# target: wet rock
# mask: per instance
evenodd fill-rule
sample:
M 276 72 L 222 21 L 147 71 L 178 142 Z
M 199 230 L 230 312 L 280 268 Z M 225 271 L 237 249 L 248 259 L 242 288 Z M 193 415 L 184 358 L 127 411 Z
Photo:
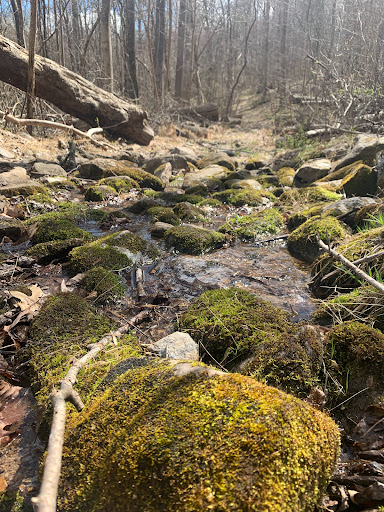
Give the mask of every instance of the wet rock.
M 201 512 L 208 508 L 246 512 L 250 503 L 255 510 L 278 510 L 284 512 L 295 510 L 312 510 L 317 502 L 333 468 L 338 449 L 338 428 L 330 418 L 301 401 L 243 376 L 227 374 L 197 364 L 177 363 L 167 360 L 154 360 L 151 364 L 129 370 L 116 379 L 79 419 L 75 414 L 70 421 L 64 449 L 62 482 L 58 506 L 62 512 L 97 508 L 102 512 L 109 510 L 132 512 L 142 509 L 148 512 L 173 509 L 183 512 Z
M 323 159 L 319 159 L 311 160 L 305 163 L 299 168 L 295 174 L 294 179 L 294 184 L 297 186 L 305 187 L 306 185 L 314 182 L 322 178 L 328 174 L 332 168 L 332 164 L 330 160 L 322 158 Z
M 176 205 L 173 209 L 174 213 L 184 222 L 196 222 L 203 221 L 205 217 L 205 213 L 202 209 L 191 204 L 187 202 L 183 202 L 185 203 L 180 203 Z
M 152 220 L 154 222 L 158 221 L 168 223 L 174 226 L 180 224 L 180 219 L 178 215 L 174 212 L 172 208 L 168 207 L 160 206 L 156 206 L 148 209 L 146 213 Z
M 49 176 L 62 176 L 66 177 L 67 175 L 66 171 L 59 165 L 54 163 L 50 163 L 36 162 L 30 171 L 30 175 L 34 178 L 39 178 Z
M 24 231 L 24 226 L 21 221 L 12 218 L 0 217 L 0 242 L 3 237 L 7 237 L 14 241 L 19 240 L 22 235 Z
M 199 361 L 199 351 L 198 344 L 193 340 L 189 334 L 177 331 L 147 346 L 146 348 L 157 355 L 163 358 L 176 359 L 190 361 Z
M 185 175 L 183 183 L 183 188 L 188 188 L 196 186 L 196 185 L 205 184 L 209 187 L 209 184 L 212 179 L 221 180 L 225 178 L 228 174 L 228 170 L 222 166 L 214 164 L 201 169 L 189 172 Z
M 117 195 L 117 191 L 113 188 L 107 185 L 100 185 L 94 186 L 88 188 L 85 194 L 85 200 L 92 202 L 100 202 L 108 199 Z
M 377 174 L 375 170 L 368 166 L 363 164 L 361 164 L 353 168 L 353 169 L 342 181 L 337 191 L 341 193 L 345 193 L 347 197 L 356 196 L 361 196 L 376 195 L 377 191 Z
M 190 226 L 177 226 L 167 231 L 165 238 L 167 247 L 174 247 L 175 250 L 182 253 L 196 255 L 206 253 L 223 246 L 226 241 L 226 237 L 224 234 L 209 230 Z
M 215 165 L 221 166 L 226 168 L 231 171 L 235 171 L 236 167 L 234 160 L 225 153 L 218 152 L 220 153 L 215 153 L 207 156 L 201 159 L 197 162 L 197 166 L 200 170 L 210 166 Z
M 170 180 L 172 176 L 172 167 L 171 163 L 167 162 L 157 167 L 153 174 L 159 178 L 163 183 L 165 186 L 168 185 Z

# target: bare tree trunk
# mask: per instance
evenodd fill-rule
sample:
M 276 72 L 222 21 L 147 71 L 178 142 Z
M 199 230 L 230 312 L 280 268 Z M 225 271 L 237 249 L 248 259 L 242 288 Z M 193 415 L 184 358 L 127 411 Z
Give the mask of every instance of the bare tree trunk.
M 270 11 L 271 7 L 270 4 L 270 0 L 267 0 L 264 4 L 264 10 L 265 30 L 263 43 L 262 68 L 262 101 L 265 102 L 266 100 L 268 84 L 269 66 L 269 42 L 270 20 Z
M 183 96 L 183 85 L 184 63 L 185 41 L 185 31 L 186 11 L 187 7 L 186 4 L 186 0 L 180 0 L 179 12 L 178 33 L 177 58 L 176 65 L 175 88 L 175 97 L 181 99 Z
M 159 97 L 163 97 L 163 69 L 164 65 L 165 43 L 165 0 L 156 0 L 156 18 L 155 29 L 154 52 L 154 64 L 157 89 Z
M 172 23 L 173 21 L 172 0 L 169 0 L 168 7 L 168 39 L 167 58 L 166 67 L 165 82 L 163 88 L 163 100 L 165 95 L 169 90 L 170 71 L 171 61 L 172 38 Z
M 99 125 L 109 132 L 141 144 L 149 144 L 154 135 L 147 122 L 147 114 L 141 109 L 108 92 L 97 87 L 89 81 L 52 61 L 36 55 L 36 63 L 35 67 L 36 75 L 36 95 L 51 102 L 64 111 L 87 122 L 92 126 Z M 22 90 L 26 90 L 25 76 L 27 76 L 28 66 L 28 53 L 15 43 L 0 35 L 0 80 L 12 85 Z
M 147 20 L 145 24 L 146 33 L 147 37 L 147 41 L 148 55 L 150 63 L 150 71 L 153 84 L 154 97 L 157 105 L 159 101 L 159 96 L 157 87 L 154 62 L 152 48 L 152 43 L 150 26 L 151 18 L 151 0 L 148 0 L 147 16 Z
M 280 73 L 279 88 L 280 104 L 281 106 L 285 104 L 286 97 L 287 63 L 287 30 L 288 12 L 289 0 L 282 0 L 282 5 L 280 15 L 280 31 L 281 35 L 280 44 Z
M 35 49 L 36 39 L 37 17 L 37 0 L 31 0 L 30 5 L 30 19 L 29 42 L 29 49 L 28 53 L 29 57 L 28 64 L 28 72 L 26 97 L 27 99 L 27 118 L 33 118 L 34 105 L 35 85 Z M 27 129 L 30 134 L 32 134 L 32 127 L 28 127 Z
M 139 98 L 139 88 L 137 79 L 136 62 L 136 29 L 135 24 L 136 20 L 135 13 L 135 0 L 126 0 L 126 29 L 125 52 L 127 56 L 127 62 L 130 81 L 127 85 L 129 97 L 134 98 Z
M 23 12 L 22 7 L 21 0 L 11 0 L 11 4 L 15 22 L 15 25 L 17 41 L 20 46 L 25 47 L 24 30 Z
M 110 14 L 111 8 L 111 0 L 101 0 L 100 21 L 100 34 L 101 56 L 101 67 L 103 75 L 103 88 L 112 92 L 114 88 L 112 55 L 111 32 Z

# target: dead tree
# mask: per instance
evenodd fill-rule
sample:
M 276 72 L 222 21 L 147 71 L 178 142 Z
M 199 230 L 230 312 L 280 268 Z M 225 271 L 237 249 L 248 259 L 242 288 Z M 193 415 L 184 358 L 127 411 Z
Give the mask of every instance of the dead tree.
M 140 144 L 148 145 L 154 136 L 154 132 L 147 122 L 147 113 L 138 107 L 96 86 L 89 81 L 52 61 L 36 55 L 35 70 L 36 78 L 35 95 L 52 103 L 65 112 L 77 117 L 93 126 L 99 125 L 108 132 Z M 18 45 L 0 35 L 0 80 L 26 92 L 28 68 L 28 53 Z

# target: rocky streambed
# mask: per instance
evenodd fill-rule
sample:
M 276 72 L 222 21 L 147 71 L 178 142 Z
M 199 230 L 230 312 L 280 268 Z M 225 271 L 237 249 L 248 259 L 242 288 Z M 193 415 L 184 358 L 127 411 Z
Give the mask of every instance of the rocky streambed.
M 136 510 L 140 501 L 146 510 L 158 510 L 159 499 L 164 510 L 316 510 L 372 510 L 384 503 L 384 443 L 382 436 L 382 375 L 384 347 L 382 296 L 318 249 L 317 238 L 331 245 L 380 281 L 384 262 L 380 164 L 381 138 L 363 136 L 350 148 L 344 143 L 319 150 L 319 157 L 302 163 L 299 150 L 261 160 L 229 149 L 212 152 L 195 145 L 170 147 L 166 153 L 153 155 L 128 147 L 105 152 L 79 144 L 75 151 L 61 142 L 61 150 L 19 155 L 2 149 L 0 237 L 2 241 L 0 276 L 2 283 L 1 323 L 3 327 L 0 366 L 2 377 L 0 423 L 2 429 L 1 510 L 14 510 L 38 491 L 37 465 L 49 431 L 50 417 L 49 394 L 73 362 L 85 353 L 87 345 L 142 313 L 142 322 L 109 348 L 79 376 L 78 386 L 86 408 L 80 414 L 70 409 L 59 510 Z M 322 505 L 318 501 L 333 470 L 341 431 L 342 451 Z M 192 430 L 197 441 L 195 450 L 188 448 Z M 196 361 L 185 367 L 173 360 Z

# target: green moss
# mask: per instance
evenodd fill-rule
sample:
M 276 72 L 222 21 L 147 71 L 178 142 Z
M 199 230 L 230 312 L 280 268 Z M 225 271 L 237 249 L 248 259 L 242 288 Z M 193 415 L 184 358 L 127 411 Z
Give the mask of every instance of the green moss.
M 273 174 L 267 173 L 261 173 L 257 175 L 257 182 L 265 188 L 266 188 L 279 185 L 279 181 L 277 176 Z
M 203 184 L 200 184 L 186 189 L 184 194 L 191 195 L 195 195 L 203 197 L 207 197 L 209 194 L 208 188 L 207 186 Z
M 10 187 L 5 186 L 0 188 L 0 194 L 6 197 L 12 197 L 21 195 L 22 196 L 30 196 L 34 195 L 39 194 L 49 195 L 49 191 L 46 187 L 42 185 L 37 182 L 30 184 L 24 184 L 19 186 L 15 185 L 9 186 Z
M 56 240 L 48 242 L 40 243 L 33 246 L 26 250 L 25 255 L 33 258 L 40 262 L 49 261 L 53 259 L 59 258 L 60 259 L 67 256 L 71 250 L 84 244 L 84 239 L 80 238 L 70 238 L 66 240 Z
M 137 168 L 128 168 L 124 167 L 119 173 L 112 171 L 105 171 L 102 177 L 106 178 L 110 176 L 127 176 L 133 180 L 142 188 L 150 188 L 154 190 L 159 191 L 164 189 L 164 185 L 161 179 L 147 172 Z
M 307 261 L 311 262 L 319 255 L 320 251 L 317 242 L 317 238 L 328 244 L 333 241 L 339 241 L 347 236 L 347 232 L 341 223 L 333 217 L 324 217 L 316 216 L 312 217 L 302 224 L 290 234 L 287 240 L 287 246 L 290 251 Z
M 100 180 L 99 185 L 106 185 L 110 187 L 113 187 L 116 191 L 121 192 L 127 192 L 133 189 L 139 189 L 140 187 L 138 183 L 129 177 L 120 176 L 116 177 L 113 176 Z
M 248 159 L 245 165 L 245 168 L 248 170 L 255 170 L 260 168 L 264 166 L 265 165 L 264 162 L 261 161 L 259 157 L 255 156 Z
M 219 228 L 218 232 L 229 234 L 238 237 L 243 240 L 253 240 L 259 236 L 267 233 L 274 234 L 278 233 L 284 223 L 284 218 L 278 211 L 272 208 L 268 208 L 254 214 L 241 216 L 237 215 L 233 217 Z
M 32 217 L 23 222 L 27 226 L 34 224 L 40 223 L 46 220 L 53 220 L 64 219 L 78 223 L 88 220 L 93 220 L 100 221 L 104 219 L 107 213 L 99 209 L 93 209 L 89 208 L 85 205 L 68 202 L 61 202 L 57 204 L 58 210 L 32 216 Z
M 337 189 L 338 192 L 345 193 L 347 197 L 356 196 L 360 196 L 375 195 L 377 192 L 377 173 L 370 167 L 364 164 L 360 164 L 354 167 L 342 181 L 340 185 Z
M 0 512 L 33 512 L 33 508 L 29 498 L 24 498 L 21 494 L 19 490 L 13 491 L 6 490 L 5 492 L 0 495 Z
M 293 184 L 293 179 L 296 171 L 293 168 L 289 167 L 283 167 L 277 171 L 277 176 L 279 185 L 282 186 L 292 186 Z
M 203 207 L 204 206 L 208 206 L 213 207 L 222 206 L 222 202 L 220 200 L 211 198 L 209 198 L 204 200 L 199 203 L 199 206 Z
M 318 180 L 318 182 L 326 182 L 343 179 L 344 178 L 352 171 L 363 163 L 362 160 L 360 160 L 342 168 L 330 173 L 324 177 Z
M 149 208 L 146 212 L 154 222 L 159 221 L 168 223 L 174 225 L 180 225 L 180 218 L 173 212 L 172 208 L 166 207 L 158 206 Z
M 79 238 L 85 241 L 92 240 L 94 237 L 87 232 L 74 225 L 72 222 L 64 218 L 59 218 L 57 219 L 47 219 L 40 222 L 35 233 L 32 236 L 31 240 L 34 245 L 46 242 L 61 240 L 67 240 L 71 238 Z
M 338 428 L 329 417 L 306 404 L 275 389 L 267 387 L 251 379 L 239 375 L 215 374 L 200 365 L 191 366 L 164 361 L 148 363 L 142 368 L 132 359 L 131 368 L 113 382 L 110 387 L 82 413 L 73 418 L 66 436 L 63 461 L 63 474 L 58 510 L 75 512 L 84 510 L 125 512 L 171 510 L 182 512 L 200 512 L 208 510 L 245 512 L 249 510 L 271 512 L 312 511 L 333 469 L 338 452 L 339 438 Z
M 321 215 L 321 213 L 326 204 L 320 203 L 321 204 L 316 204 L 308 208 L 303 209 L 289 216 L 287 220 L 287 228 L 292 231 L 308 220 L 310 217 Z
M 205 211 L 187 202 L 184 203 L 180 203 L 176 205 L 173 209 L 174 213 L 184 222 L 203 222 L 205 218 Z
M 101 185 L 97 186 L 92 186 L 88 188 L 85 194 L 85 200 L 92 202 L 100 202 L 117 195 L 116 189 L 106 185 Z
M 322 202 L 335 201 L 340 199 L 341 195 L 327 189 L 323 187 L 305 187 L 305 188 L 286 190 L 279 198 L 279 202 L 283 203 L 285 206 L 290 205 L 294 205 L 298 203 L 302 204 L 308 202 Z
M 146 212 L 149 208 L 162 206 L 161 201 L 157 200 L 156 198 L 150 197 L 145 197 L 137 201 L 127 208 L 129 212 L 137 214 L 141 214 Z
M 211 290 L 204 293 L 192 304 L 188 310 L 179 320 L 179 329 L 189 333 L 195 341 L 201 342 L 207 353 L 203 352 L 203 360 L 211 362 L 210 358 L 207 354 L 211 354 L 215 360 L 229 368 L 250 356 L 257 345 L 270 339 L 279 339 L 290 335 L 297 329 L 290 320 L 288 314 L 246 291 L 236 288 Z
M 373 204 L 368 205 L 361 208 L 356 215 L 356 226 L 364 230 L 371 229 L 378 227 L 375 223 L 375 218 L 379 219 L 384 218 L 384 202 L 380 200 L 380 202 Z
M 155 246 L 138 235 L 127 230 L 124 230 L 102 238 L 97 241 L 98 243 L 118 247 L 129 252 L 130 258 L 135 259 L 146 260 L 147 263 L 152 263 L 160 255 L 159 251 Z
M 201 254 L 206 253 L 223 246 L 226 241 L 226 238 L 224 234 L 200 228 L 196 228 L 191 226 L 178 226 L 168 230 L 165 235 L 166 247 L 173 247 L 177 251 L 188 254 Z
M 275 202 L 276 198 L 272 193 L 262 190 L 251 190 L 233 189 L 229 189 L 224 191 L 213 194 L 213 198 L 219 200 L 223 203 L 230 204 L 236 206 L 242 206 L 246 204 L 250 206 L 257 206 L 261 205 L 268 199 Z
M 120 278 L 112 272 L 102 267 L 95 267 L 86 272 L 84 278 L 80 281 L 80 286 L 89 293 L 96 291 L 98 296 L 95 300 L 95 304 L 104 304 L 108 302 L 113 301 L 122 297 L 125 295 L 126 290 Z
M 204 197 L 198 195 L 186 194 L 181 194 L 169 192 L 164 192 L 160 194 L 159 193 L 158 198 L 164 201 L 169 204 L 175 205 L 176 204 L 184 202 L 188 202 L 192 204 L 197 204 L 204 200 Z

